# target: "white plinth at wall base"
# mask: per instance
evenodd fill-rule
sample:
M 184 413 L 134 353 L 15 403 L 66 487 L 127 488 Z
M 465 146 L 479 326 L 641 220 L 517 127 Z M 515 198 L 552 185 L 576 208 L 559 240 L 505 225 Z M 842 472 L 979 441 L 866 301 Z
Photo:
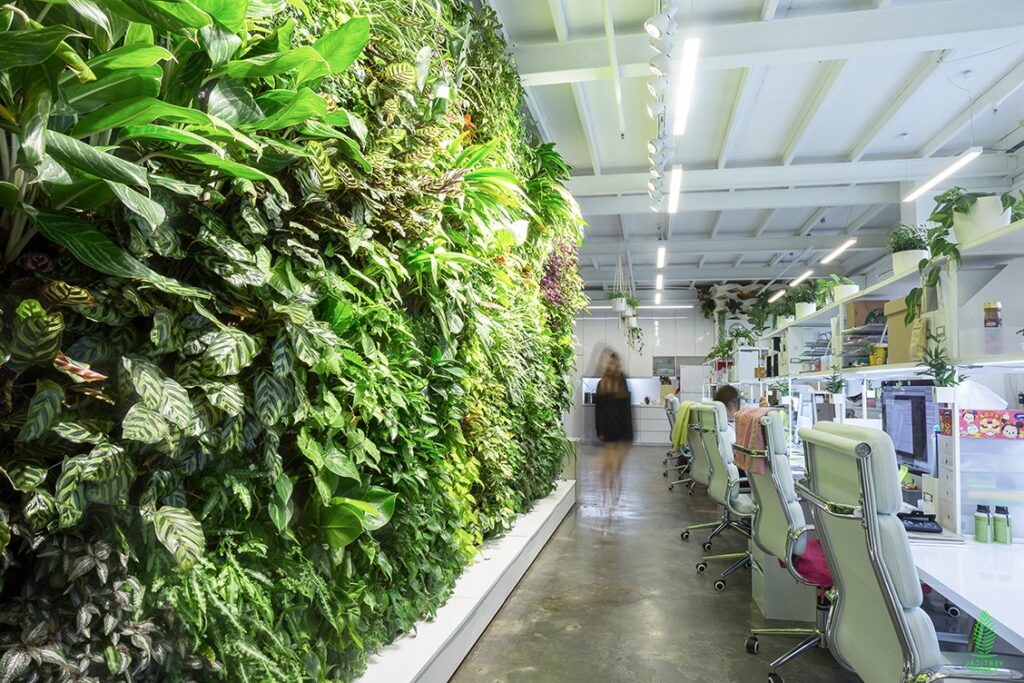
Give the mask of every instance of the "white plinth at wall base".
M 434 621 L 417 623 L 415 634 L 400 639 L 369 659 L 367 671 L 356 683 L 432 683 L 449 680 L 566 515 L 575 503 L 575 481 L 560 481 L 551 495 L 536 502 L 533 509 L 521 516 L 506 536 L 485 543 L 474 562 L 457 581 L 453 594 L 439 610 Z

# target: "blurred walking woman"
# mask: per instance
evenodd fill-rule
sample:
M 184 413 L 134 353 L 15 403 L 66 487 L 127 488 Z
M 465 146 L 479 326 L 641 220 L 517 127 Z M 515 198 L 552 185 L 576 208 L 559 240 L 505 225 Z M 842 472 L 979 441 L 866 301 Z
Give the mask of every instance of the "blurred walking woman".
M 604 491 L 613 506 L 617 505 L 621 492 L 621 470 L 624 458 L 633 438 L 633 430 L 631 398 L 625 375 L 618 355 L 610 352 L 605 359 L 601 378 L 598 384 L 595 400 L 595 424 L 598 439 L 602 444 L 600 453 Z

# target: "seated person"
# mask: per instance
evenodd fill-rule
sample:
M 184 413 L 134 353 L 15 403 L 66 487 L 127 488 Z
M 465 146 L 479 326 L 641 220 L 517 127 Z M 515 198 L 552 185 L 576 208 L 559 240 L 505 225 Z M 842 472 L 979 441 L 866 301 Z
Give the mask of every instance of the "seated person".
M 727 434 L 730 444 L 736 444 L 736 434 L 735 415 L 740 407 L 740 399 L 738 390 L 731 385 L 722 385 L 716 391 L 712 399 L 724 405 L 728 421 L 727 424 Z M 745 471 L 741 468 L 737 467 L 739 471 L 739 476 L 744 478 L 747 476 Z

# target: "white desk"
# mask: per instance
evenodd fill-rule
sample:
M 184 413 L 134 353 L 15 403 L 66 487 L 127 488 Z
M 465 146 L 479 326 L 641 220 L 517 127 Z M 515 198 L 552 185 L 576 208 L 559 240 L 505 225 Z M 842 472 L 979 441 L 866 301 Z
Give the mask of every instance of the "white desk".
M 1024 651 L 1024 544 L 1016 543 L 1012 545 L 978 544 L 969 536 L 964 544 L 943 544 L 912 541 L 911 548 L 920 578 L 975 618 L 984 610 L 991 616 L 996 633 L 1018 650 Z

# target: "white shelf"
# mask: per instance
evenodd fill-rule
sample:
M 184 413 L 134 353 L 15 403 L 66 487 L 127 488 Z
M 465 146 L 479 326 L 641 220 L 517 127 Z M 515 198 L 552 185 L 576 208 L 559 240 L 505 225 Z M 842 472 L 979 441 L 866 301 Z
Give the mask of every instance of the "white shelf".
M 927 375 L 919 375 L 918 373 L 927 370 L 926 366 L 914 363 L 902 363 L 900 364 L 846 368 L 840 371 L 840 375 L 845 378 L 890 379 L 927 379 Z M 782 381 L 817 381 L 824 380 L 832 374 L 830 370 L 794 374 L 794 375 L 771 378 L 766 378 L 763 382 L 770 383 Z M 1024 355 L 1019 362 L 1024 363 Z

